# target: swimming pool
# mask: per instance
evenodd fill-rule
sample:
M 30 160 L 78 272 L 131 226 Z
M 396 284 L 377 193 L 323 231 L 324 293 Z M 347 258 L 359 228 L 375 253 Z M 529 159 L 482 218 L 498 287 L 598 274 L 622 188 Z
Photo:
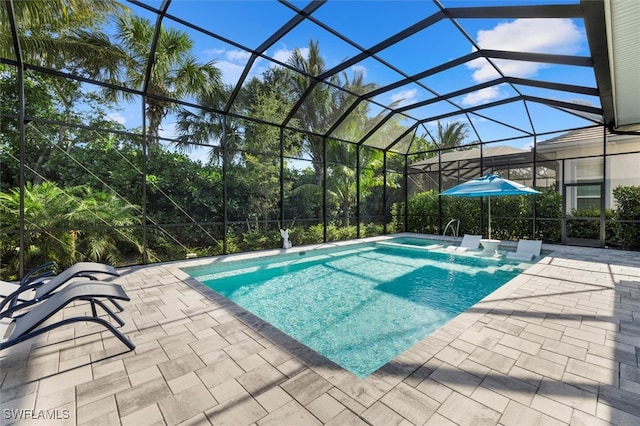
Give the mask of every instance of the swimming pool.
M 183 268 L 187 273 L 204 284 L 325 357 L 360 377 L 367 376 L 520 273 L 525 266 L 519 263 L 430 251 L 398 239 L 379 243 L 368 243 L 327 250 L 321 249 L 240 262 L 226 262 L 216 265 Z

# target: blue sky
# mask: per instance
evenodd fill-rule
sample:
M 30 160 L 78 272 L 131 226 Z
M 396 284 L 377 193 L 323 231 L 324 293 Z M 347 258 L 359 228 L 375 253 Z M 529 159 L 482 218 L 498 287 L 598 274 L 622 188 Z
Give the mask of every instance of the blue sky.
M 209 30 L 252 49 L 256 48 L 295 14 L 292 10 L 276 1 L 174 0 L 167 13 Z M 482 48 L 489 49 L 590 56 L 582 21 L 567 19 L 548 20 L 522 19 L 514 20 L 464 19 L 458 21 L 468 36 Z M 330 0 L 313 14 L 316 19 L 342 33 L 356 45 L 366 49 L 438 11 L 437 5 L 429 1 L 347 0 Z M 443 20 L 380 52 L 377 57 L 410 75 L 472 52 L 473 46 L 449 20 Z M 385 93 L 373 99 L 384 106 L 396 102 L 403 106 L 435 97 L 434 92 L 440 95 L 499 77 L 492 66 L 484 59 L 474 61 L 421 80 L 433 93 L 414 83 Z M 285 62 L 296 47 L 305 51 L 310 39 L 319 40 L 320 50 L 329 68 L 359 53 L 358 49 L 310 21 L 304 21 L 266 51 L 265 56 Z M 195 42 L 194 52 L 204 61 L 215 60 L 227 83 L 235 85 L 251 54 L 241 48 L 210 37 L 167 18 L 163 24 L 185 30 Z M 509 76 L 595 87 L 593 72 L 590 68 L 495 60 L 496 64 Z M 537 104 L 531 106 L 529 111 L 538 132 L 589 125 L 588 121 Z M 350 73 L 357 69 L 365 74 L 365 82 L 374 82 L 382 86 L 400 80 L 403 76 L 375 59 L 370 58 L 346 70 Z M 463 107 L 475 106 L 517 95 L 509 85 L 499 85 L 455 98 L 454 102 Z M 507 121 L 510 126 L 530 131 L 531 126 L 521 102 L 482 111 L 487 117 Z M 519 131 L 476 117 L 472 122 L 483 140 L 522 135 Z M 600 106 L 598 98 L 519 86 L 524 94 Z M 406 112 L 418 119 L 426 116 L 454 111 L 456 107 L 441 102 Z M 258 76 L 274 64 L 266 59 L 258 59 L 249 76 Z M 122 112 L 120 119 L 128 124 L 140 112 L 140 106 Z M 445 7 L 477 6 L 480 2 L 442 1 Z M 155 15 L 141 8 L 131 6 L 134 12 L 155 21 Z M 515 2 L 497 1 L 482 4 L 507 5 L 540 3 L 533 1 Z M 170 116 L 164 126 L 165 135 L 171 136 Z M 527 140 L 510 143 L 521 148 L 531 143 Z M 297 7 L 304 8 L 308 2 L 292 2 Z M 160 1 L 150 0 L 148 4 L 159 8 Z M 371 114 L 379 113 L 380 107 L 372 105 Z M 425 128 L 432 129 L 436 123 L 426 123 Z

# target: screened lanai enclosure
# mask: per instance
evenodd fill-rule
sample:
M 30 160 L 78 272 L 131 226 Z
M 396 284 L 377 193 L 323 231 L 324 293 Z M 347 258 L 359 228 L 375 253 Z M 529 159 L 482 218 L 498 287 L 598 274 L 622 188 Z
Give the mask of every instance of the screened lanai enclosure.
M 0 0 L 2 134 L 0 194 L 0 264 L 2 279 L 16 279 L 35 265 L 52 259 L 64 266 L 82 260 L 97 260 L 121 266 L 282 247 L 280 228 L 287 228 L 293 246 L 408 231 L 441 235 L 451 219 L 459 222 L 458 233 L 487 233 L 486 199 L 452 199 L 437 194 L 459 183 L 491 172 L 540 190 L 541 196 L 491 199 L 493 236 L 501 239 L 536 238 L 547 242 L 637 249 L 640 245 L 638 194 L 640 158 L 638 60 L 640 8 L 634 0 L 604 1 L 354 1 Z

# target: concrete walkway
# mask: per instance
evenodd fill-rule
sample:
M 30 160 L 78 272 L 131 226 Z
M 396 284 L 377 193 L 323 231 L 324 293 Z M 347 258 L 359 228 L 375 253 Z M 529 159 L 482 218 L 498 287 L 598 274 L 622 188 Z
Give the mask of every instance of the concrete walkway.
M 216 425 L 518 425 L 640 425 L 640 253 L 544 245 L 554 252 L 367 378 L 357 378 L 187 276 L 178 268 L 212 261 L 204 259 L 131 268 L 114 281 L 123 284 L 131 298 L 121 316 L 127 322 L 123 330 L 138 347 L 133 353 L 102 328 L 85 323 L 63 328 L 0 352 L 2 424 L 81 425 L 211 424 Z M 61 313 L 66 316 L 87 311 L 87 306 L 80 304 Z

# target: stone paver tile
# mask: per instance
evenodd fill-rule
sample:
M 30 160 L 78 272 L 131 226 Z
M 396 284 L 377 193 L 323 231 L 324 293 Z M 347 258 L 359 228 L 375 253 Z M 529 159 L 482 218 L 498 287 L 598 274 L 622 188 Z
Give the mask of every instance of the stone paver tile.
M 258 354 L 264 359 L 271 364 L 277 367 L 284 362 L 292 358 L 290 354 L 285 351 L 274 345 L 270 347 L 260 351 Z
M 483 348 L 478 348 L 469 356 L 469 360 L 473 361 L 483 366 L 486 366 L 494 370 L 496 370 L 502 373 L 508 373 L 511 368 L 514 364 L 515 360 L 496 352 L 487 350 Z
M 287 424 L 298 425 L 302 426 L 309 425 L 321 425 L 321 422 L 316 418 L 312 414 L 296 401 L 292 400 L 261 419 L 256 423 L 260 426 L 279 426 Z
M 616 425 L 633 426 L 640 425 L 640 417 L 618 409 L 606 404 L 598 402 L 597 417 L 608 421 L 609 424 Z
M 432 368 L 425 365 L 423 365 L 418 368 L 410 375 L 406 378 L 404 380 L 405 383 L 413 387 L 417 387 L 421 383 L 431 374 L 432 374 L 435 369 L 435 367 Z
M 541 346 L 540 343 L 535 342 L 515 336 L 509 335 L 505 335 L 500 339 L 499 343 L 503 345 L 532 355 L 536 355 Z
M 0 393 L 0 403 L 10 400 L 22 397 L 29 394 L 36 394 L 38 386 L 38 382 L 30 382 L 16 386 L 10 388 L 2 389 Z M 2 364 L 3 370 L 4 368 L 4 364 Z
M 79 357 L 82 357 L 91 353 L 99 351 L 103 349 L 102 341 L 98 339 L 80 345 L 76 345 L 70 348 L 62 349 L 60 352 L 60 362 L 69 361 Z M 95 336 L 91 336 L 92 338 Z
M 519 426 L 526 424 L 540 426 L 563 426 L 567 424 L 514 401 L 511 401 L 502 415 L 500 419 L 500 424 L 506 426 Z
M 103 376 L 114 373 L 118 371 L 125 371 L 124 361 L 121 359 L 110 362 L 94 364 L 92 365 L 93 373 L 93 377 L 97 379 Z
M 543 380 L 538 390 L 538 394 L 591 415 L 596 415 L 597 394 L 559 381 Z
M 445 417 L 436 412 L 431 417 L 424 425 L 425 426 L 458 426 L 458 425 Z M 405 422 L 407 422 L 405 418 Z M 410 426 L 412 425 L 408 425 L 406 426 Z
M 59 407 L 66 404 L 73 403 L 75 406 L 76 398 L 76 389 L 72 387 L 62 389 L 57 392 L 42 396 L 38 396 L 36 400 L 36 410 L 45 410 L 54 408 Z
M 335 399 L 328 394 L 326 392 L 305 406 L 309 411 L 322 422 L 326 422 L 334 417 L 346 408 Z
M 605 344 L 605 334 L 598 334 L 593 332 L 589 330 L 584 330 L 571 327 L 567 327 L 564 332 L 563 337 L 563 341 L 567 337 L 588 342 L 599 344 Z
M 116 395 L 116 399 L 121 416 L 125 417 L 159 401 L 172 395 L 166 383 L 163 379 L 154 379 L 118 393 Z
M 266 411 L 270 413 L 281 407 L 294 399 L 279 386 L 274 386 L 268 390 L 256 396 L 255 398 L 258 402 Z M 241 388 L 244 392 L 244 389 L 238 384 Z
M 617 362 L 608 358 L 601 357 L 593 354 L 592 353 L 588 353 L 584 361 L 595 365 L 599 365 L 605 368 L 616 370 L 618 369 Z
M 586 362 L 574 359 L 570 359 L 567 364 L 566 368 L 566 372 L 589 379 L 597 381 L 604 384 L 618 385 L 619 374 L 615 371 L 607 368 Z
M 553 379 L 561 379 L 565 369 L 563 365 L 544 359 L 539 356 L 533 356 L 523 352 L 516 362 L 517 366 L 543 376 L 552 378 Z
M 555 418 L 566 423 L 569 423 L 574 410 L 569 406 L 540 395 L 536 395 L 531 404 L 531 408 Z
M 20 418 L 13 415 L 14 411 L 12 410 L 33 410 L 36 405 L 36 392 L 31 394 L 26 395 L 10 400 L 2 402 L 2 414 L 3 422 L 7 421 L 7 424 L 12 422 L 14 420 L 20 420 Z M 46 407 L 50 409 L 55 407 Z M 20 413 L 16 414 L 19 416 Z
M 554 329 L 548 326 L 542 326 L 535 324 L 527 324 L 524 329 L 529 333 L 538 335 L 544 337 L 548 339 L 557 341 L 561 340 L 562 334 L 561 330 Z
M 226 359 L 230 359 L 228 355 L 221 349 L 201 354 L 198 354 L 201 360 L 208 366 L 209 366 L 221 360 Z
M 635 393 L 640 395 L 640 383 L 622 378 L 620 380 L 620 388 L 627 391 Z
M 480 347 L 484 347 L 486 349 L 491 349 L 498 343 L 499 339 L 495 337 L 489 336 L 484 333 L 472 330 L 465 330 L 458 338 L 465 341 Z
M 455 392 L 438 408 L 437 413 L 458 424 L 478 425 L 485 424 L 497 424 L 501 414 L 495 411 L 490 408 L 456 392 Z
M 124 371 L 118 371 L 113 373 L 83 384 L 76 386 L 77 402 L 79 407 L 105 398 L 123 390 L 130 388 L 129 379 Z
M 340 390 L 336 388 L 331 388 L 327 393 L 333 397 L 339 402 L 346 406 L 350 410 L 357 414 L 359 414 L 365 411 L 366 407 Z
M 537 386 L 510 376 L 500 374 L 497 372 L 488 376 L 483 380 L 482 385 L 484 387 L 492 390 L 508 398 L 516 401 L 527 406 L 529 405 L 536 391 Z
M 590 415 L 578 410 L 574 410 L 570 422 L 570 426 L 610 426 L 611 423 L 592 415 Z
M 164 330 L 168 333 L 174 333 L 158 339 L 159 343 L 165 351 L 171 349 L 178 347 L 183 347 L 188 345 L 196 340 L 195 336 L 186 329 L 186 327 L 180 327 L 173 332 L 170 330 Z
M 382 425 L 397 426 L 405 419 L 399 414 L 387 406 L 380 402 L 376 402 L 361 414 L 361 417 L 373 425 Z
M 332 385 L 323 378 L 313 371 L 308 369 L 283 383 L 281 387 L 294 398 L 304 405 L 305 405 L 314 400 L 327 391 L 332 388 Z
M 600 385 L 599 402 L 600 402 L 613 407 L 617 409 L 625 411 L 635 416 L 640 417 L 640 400 L 636 394 L 614 386 L 606 385 Z
M 149 381 L 157 379 L 164 379 L 160 371 L 156 365 L 152 365 L 152 366 L 145 369 L 137 371 L 128 375 L 130 382 L 132 386 L 136 386 Z
M 236 381 L 236 380 L 232 379 L 228 381 L 211 388 L 209 388 L 209 392 L 211 393 L 218 403 L 221 403 L 247 393 L 245 389 Z
M 421 382 L 416 388 L 416 389 L 425 394 L 429 396 L 435 400 L 441 403 L 445 401 L 450 395 L 453 392 L 452 389 L 444 385 L 437 381 L 428 378 Z
M 190 419 L 187 420 L 178 424 L 177 426 L 207 426 L 211 425 L 211 424 L 204 413 L 200 413 Z
M 541 348 L 537 356 L 552 362 L 565 366 L 567 364 L 569 357 Z
M 482 382 L 482 378 L 473 375 L 465 371 L 446 364 L 443 364 L 435 370 L 429 377 L 429 379 L 438 381 L 444 385 L 465 395 L 470 395 L 478 385 Z
M 193 371 L 198 370 L 206 365 L 200 360 L 198 356 L 190 352 L 190 353 L 168 361 L 158 364 L 158 366 L 165 380 L 169 381 Z
M 210 423 L 217 426 L 230 425 L 228 426 L 241 425 L 249 425 L 257 421 L 268 414 L 254 399 L 247 395 L 232 399 L 206 411 L 205 414 Z
M 260 366 L 268 362 L 262 358 L 257 354 L 253 354 L 247 357 L 236 361 L 241 368 L 246 371 L 249 371 L 259 367 Z
M 499 319 L 494 319 L 485 325 L 489 328 L 499 331 L 503 333 L 514 335 L 519 335 L 527 323 L 517 321 L 517 325 L 516 322 Z
M 329 426 L 370 426 L 365 421 L 352 412 L 348 410 L 343 410 L 343 411 L 324 425 Z
M 182 357 L 188 355 L 194 355 L 193 351 L 190 346 L 186 345 L 184 346 L 179 346 L 172 348 L 168 349 L 164 349 L 167 355 L 170 360 L 174 360 Z
M 509 403 L 509 399 L 489 389 L 482 386 L 478 386 L 474 392 L 472 393 L 471 398 L 488 407 L 498 412 L 503 412 Z
M 99 417 L 94 418 L 86 422 L 78 422 L 77 424 L 80 426 L 108 426 L 120 424 L 120 420 L 117 411 L 110 411 L 103 414 Z
M 153 404 L 120 418 L 122 426 L 137 426 L 146 425 L 153 426 L 160 425 L 164 426 L 166 425 L 161 412 L 157 404 Z
M 111 413 L 115 413 L 117 418 L 117 408 L 115 398 L 115 396 L 111 395 L 106 397 L 89 403 L 83 406 L 77 407 L 77 421 L 81 424 L 99 418 L 103 416 L 107 416 Z
M 175 395 L 170 396 L 158 401 L 158 404 L 166 422 L 171 426 L 191 418 L 197 414 L 218 404 L 201 382 L 198 384 Z
M 255 396 L 268 390 L 273 386 L 281 383 L 286 380 L 286 376 L 281 373 L 274 367 L 267 363 L 265 363 L 257 368 L 247 372 L 237 377 L 236 380 L 251 394 Z
M 236 378 L 245 373 L 232 359 L 226 357 L 196 371 L 196 373 L 200 378 L 207 388 L 211 388 L 235 378 Z
M 51 393 L 58 392 L 63 389 L 91 381 L 93 379 L 90 365 L 81 367 L 61 373 L 42 379 L 39 386 L 39 396 L 43 395 L 47 395 Z
M 159 347 L 155 347 L 142 353 L 136 353 L 134 356 L 124 359 L 125 366 L 129 374 L 142 370 L 161 363 L 167 361 L 168 358 L 162 348 Z
M 306 368 L 304 364 L 297 359 L 292 358 L 282 363 L 277 366 L 278 370 L 288 377 L 292 377 L 298 374 Z
M 401 382 L 400 384 L 384 395 L 381 399 L 383 403 L 410 421 L 415 424 L 422 424 L 426 422 L 437 409 L 439 407 L 439 403 L 426 395 L 411 387 Z
M 264 347 L 254 340 L 250 339 L 246 339 L 239 342 L 224 348 L 225 352 L 233 359 L 237 362 L 251 355 L 256 354 L 260 352 L 265 349 Z
M 174 395 L 179 393 L 187 389 L 202 383 L 197 375 L 193 371 L 181 376 L 166 382 Z
M 447 346 L 440 351 L 434 356 L 438 359 L 448 363 L 452 365 L 457 366 L 466 359 L 469 355 L 469 353 L 463 351 L 449 346 Z

